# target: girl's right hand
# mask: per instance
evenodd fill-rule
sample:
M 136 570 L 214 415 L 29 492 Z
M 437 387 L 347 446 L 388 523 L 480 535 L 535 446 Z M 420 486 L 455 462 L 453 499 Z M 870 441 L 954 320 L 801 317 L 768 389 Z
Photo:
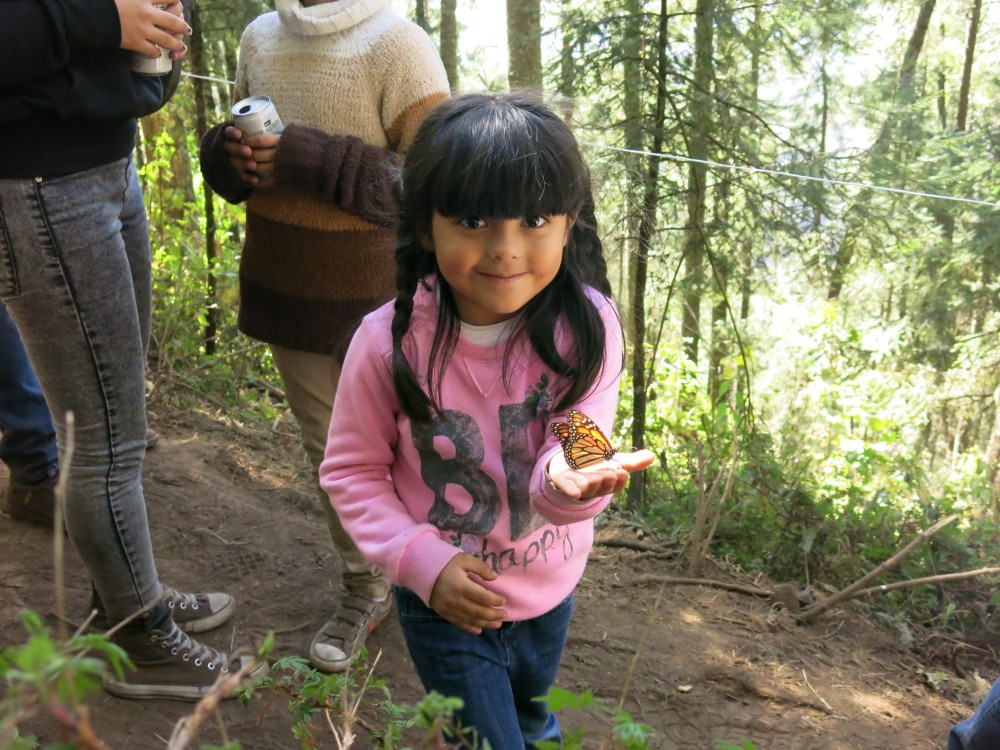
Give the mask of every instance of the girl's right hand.
M 472 555 L 462 552 L 452 558 L 439 575 L 433 587 L 429 604 L 442 617 L 458 627 L 474 635 L 480 634 L 484 628 L 498 630 L 508 614 L 500 608 L 505 602 L 503 597 L 485 588 L 471 579 L 469 574 L 474 574 L 483 580 L 490 581 L 496 580 L 497 574 L 491 567 Z
M 647 449 L 631 452 L 618 452 L 612 459 L 581 470 L 574 470 L 569 467 L 562 451 L 553 455 L 548 466 L 549 479 L 554 489 L 573 500 L 582 501 L 617 493 L 624 489 L 631 473 L 646 468 L 656 460 L 656 455 Z

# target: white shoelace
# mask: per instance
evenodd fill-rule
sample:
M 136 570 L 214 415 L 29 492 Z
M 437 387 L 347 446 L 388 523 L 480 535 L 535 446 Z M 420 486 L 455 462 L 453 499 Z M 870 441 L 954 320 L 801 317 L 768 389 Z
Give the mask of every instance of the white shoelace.
M 166 599 L 168 606 L 172 609 L 178 607 L 183 610 L 189 608 L 193 610 L 200 609 L 195 595 L 184 593 L 168 588 Z
M 163 634 L 152 634 L 152 641 L 164 649 L 169 649 L 172 655 L 180 655 L 183 661 L 193 661 L 196 667 L 205 666 L 212 672 L 218 667 L 221 672 L 227 672 L 227 659 L 223 654 L 192 638 L 175 626 L 169 631 L 159 631 Z

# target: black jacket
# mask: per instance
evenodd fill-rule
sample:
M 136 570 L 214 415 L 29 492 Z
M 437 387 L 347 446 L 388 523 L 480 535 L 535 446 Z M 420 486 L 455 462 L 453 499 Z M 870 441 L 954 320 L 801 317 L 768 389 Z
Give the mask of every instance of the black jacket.
M 130 155 L 135 143 L 136 118 L 153 112 L 163 105 L 170 76 L 150 77 L 131 73 L 129 52 L 120 48 L 121 30 L 115 0 L 0 0 L 0 178 L 51 176 L 79 172 Z M 174 63 L 174 86 L 180 68 Z

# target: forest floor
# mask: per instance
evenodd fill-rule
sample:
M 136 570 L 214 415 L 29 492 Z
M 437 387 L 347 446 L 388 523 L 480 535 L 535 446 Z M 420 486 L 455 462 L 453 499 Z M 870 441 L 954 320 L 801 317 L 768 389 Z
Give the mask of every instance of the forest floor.
M 653 748 L 714 750 L 721 740 L 760 750 L 943 750 L 950 725 L 971 712 L 987 682 L 974 675 L 973 665 L 989 680 L 1000 671 L 1000 662 L 992 648 L 943 650 L 939 639 L 904 648 L 897 631 L 878 624 L 863 604 L 849 602 L 803 627 L 769 599 L 706 586 L 661 585 L 649 577 L 675 574 L 674 552 L 622 524 L 611 522 L 599 527 L 599 541 L 578 592 L 569 640 L 557 686 L 577 694 L 588 691 L 657 730 Z M 226 590 L 240 600 L 235 620 L 203 638 L 216 647 L 259 644 L 270 630 L 277 640 L 271 658 L 306 654 L 310 638 L 334 608 L 339 570 L 310 481 L 304 457 L 292 440 L 264 427 L 235 425 L 195 412 L 160 412 L 151 418 L 163 440 L 147 457 L 144 474 L 151 528 L 161 579 L 182 590 Z M 51 533 L 0 515 L 0 645 L 24 642 L 18 612 L 29 607 L 55 626 Z M 92 724 L 108 748 L 164 748 L 176 722 L 191 709 L 187 704 L 165 701 L 124 701 L 99 693 L 89 701 Z M 258 694 L 247 708 L 232 700 L 222 705 L 221 722 L 207 721 L 192 747 L 238 740 L 244 748 L 297 748 L 283 701 Z M 405 650 L 400 629 L 393 615 L 369 639 L 371 656 L 382 653 L 374 669 L 397 703 L 415 703 L 423 693 Z M 68 619 L 80 621 L 88 605 L 89 583 L 72 551 L 67 551 L 66 592 Z M 600 746 L 601 721 L 583 714 L 560 712 L 563 728 L 588 730 L 587 747 Z M 744 575 L 719 562 L 702 574 L 714 580 L 770 588 L 774 583 Z M 44 745 L 61 739 L 51 717 L 37 716 L 21 724 L 22 734 L 34 733 Z M 320 726 L 319 747 L 337 747 L 330 733 Z M 370 746 L 364 737 L 355 747 Z

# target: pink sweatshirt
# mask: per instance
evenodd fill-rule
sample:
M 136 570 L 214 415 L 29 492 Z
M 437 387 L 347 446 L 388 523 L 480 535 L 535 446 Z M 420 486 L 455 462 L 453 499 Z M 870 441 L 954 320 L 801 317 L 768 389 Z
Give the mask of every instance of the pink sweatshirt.
M 566 386 L 539 358 L 526 340 L 516 350 L 507 373 L 508 388 L 503 387 L 504 343 L 483 347 L 461 338 L 446 367 L 440 395 L 447 419 L 435 418 L 431 424 L 414 423 L 401 410 L 392 384 L 390 328 L 394 304 L 388 303 L 367 316 L 353 339 L 342 370 L 320 482 L 360 551 L 395 583 L 414 591 L 427 605 L 438 575 L 454 556 L 463 550 L 487 562 L 498 574 L 497 580 L 483 585 L 506 598 L 505 608 L 511 620 L 529 619 L 548 612 L 570 594 L 582 576 L 593 540 L 593 518 L 609 504 L 610 496 L 579 502 L 543 488 L 543 470 L 560 445 L 549 429 L 550 422 L 565 421 L 566 413 L 549 413 Z M 574 407 L 592 418 L 609 434 L 616 409 L 623 345 L 614 303 L 593 290 L 590 296 L 599 307 L 607 333 L 605 368 L 590 393 Z M 402 347 L 419 380 L 424 384 L 438 306 L 433 292 L 421 287 L 416 295 L 410 328 Z M 561 351 L 571 351 L 572 337 L 563 334 L 558 341 Z

